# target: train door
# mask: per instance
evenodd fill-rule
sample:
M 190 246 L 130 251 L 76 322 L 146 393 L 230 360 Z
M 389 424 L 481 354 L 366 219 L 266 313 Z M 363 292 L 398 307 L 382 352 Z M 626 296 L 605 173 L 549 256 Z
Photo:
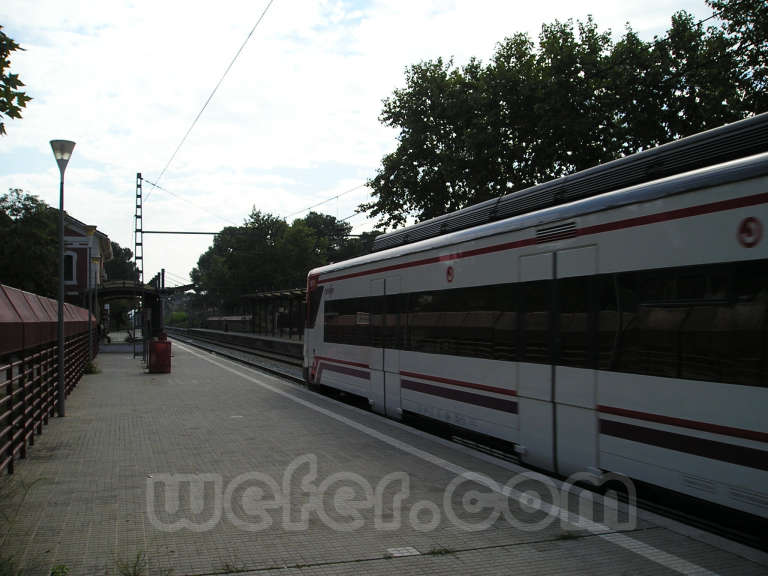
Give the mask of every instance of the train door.
M 400 359 L 399 340 L 401 336 L 401 317 L 400 310 L 401 278 L 396 276 L 386 278 L 385 283 L 384 316 L 383 330 L 384 334 L 383 358 L 385 391 L 385 414 L 392 418 L 400 419 L 402 414 L 401 404 Z
M 370 327 L 372 331 L 369 353 L 370 383 L 369 401 L 373 410 L 381 414 L 386 414 L 385 396 L 384 351 L 381 337 L 384 318 L 383 309 L 385 294 L 385 279 L 376 279 L 371 281 L 369 293 L 371 297 L 372 307 L 370 311 Z
M 519 266 L 520 291 L 518 295 L 521 307 L 520 323 L 521 327 L 520 358 L 518 365 L 518 402 L 519 442 L 523 450 L 522 458 L 526 463 L 550 471 L 555 471 L 553 383 L 553 367 L 551 363 L 552 306 L 555 253 L 547 252 L 520 257 Z
M 595 246 L 586 246 L 557 252 L 555 262 L 557 289 L 554 323 L 556 365 L 554 367 L 555 437 L 555 470 L 563 476 L 597 467 L 598 434 L 595 413 L 597 373 L 596 368 L 596 320 L 591 303 L 596 297 L 597 250 Z

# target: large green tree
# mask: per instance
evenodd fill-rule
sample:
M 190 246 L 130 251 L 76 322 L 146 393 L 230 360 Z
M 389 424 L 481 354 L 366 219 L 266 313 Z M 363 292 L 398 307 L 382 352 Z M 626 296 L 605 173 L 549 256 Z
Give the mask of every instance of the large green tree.
M 199 297 L 194 304 L 209 314 L 217 312 L 230 313 L 242 308 L 242 295 L 255 292 L 304 287 L 308 270 L 325 264 L 350 258 L 369 252 L 375 232 L 352 238 L 350 225 L 331 216 L 312 212 L 303 218 L 294 220 L 290 225 L 278 217 L 254 209 L 242 226 L 225 228 L 215 237 L 213 245 L 201 256 L 190 274 Z
M 23 49 L 11 38 L 4 34 L 0 25 L 0 136 L 6 133 L 3 117 L 21 119 L 21 111 L 31 99 L 25 92 L 18 90 L 25 85 L 19 78 L 18 74 L 10 73 L 10 54 L 14 51 Z
M 554 22 L 543 26 L 536 44 L 525 34 L 516 34 L 501 42 L 487 65 L 473 59 L 460 68 L 440 58 L 415 64 L 406 70 L 405 85 L 384 101 L 381 122 L 399 131 L 397 148 L 384 157 L 376 175 L 370 180 L 374 199 L 360 207 L 385 226 L 400 226 L 412 218 L 420 221 L 611 160 L 765 110 L 766 48 L 766 3 L 753 0 L 711 0 L 721 20 L 712 20 L 716 25 L 696 21 L 684 11 L 674 15 L 666 35 L 643 42 L 629 26 L 616 42 L 590 18 L 582 22 Z
M 204 294 L 212 306 L 228 311 L 236 309 L 240 306 L 240 297 L 244 294 L 278 287 L 276 273 L 281 267 L 279 254 L 277 248 L 283 237 L 288 226 L 283 220 L 277 217 L 254 209 L 241 227 L 225 227 L 215 238 L 213 245 L 200 257 L 197 267 L 192 270 L 191 277 L 198 293 Z
M 11 189 L 0 197 L 0 283 L 41 295 L 55 298 L 57 294 L 58 261 L 57 238 L 57 211 L 35 196 L 27 193 L 20 189 Z

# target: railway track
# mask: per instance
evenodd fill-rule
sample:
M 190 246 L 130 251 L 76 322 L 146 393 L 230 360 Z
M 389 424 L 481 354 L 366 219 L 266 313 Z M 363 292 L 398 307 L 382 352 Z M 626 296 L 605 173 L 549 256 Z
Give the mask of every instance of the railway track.
M 760 519 L 676 493 L 672 493 L 641 483 L 636 483 L 638 490 L 637 504 L 639 508 L 762 551 L 768 551 L 768 523 Z M 306 385 L 302 373 L 302 361 L 294 357 L 193 337 L 173 330 L 168 334 L 174 339 L 280 377 L 301 385 Z M 405 422 L 419 429 L 501 459 L 523 465 L 511 445 L 454 428 L 435 421 L 415 417 L 405 418 Z M 320 386 L 318 391 L 337 400 L 365 409 L 369 409 L 368 403 L 355 396 Z

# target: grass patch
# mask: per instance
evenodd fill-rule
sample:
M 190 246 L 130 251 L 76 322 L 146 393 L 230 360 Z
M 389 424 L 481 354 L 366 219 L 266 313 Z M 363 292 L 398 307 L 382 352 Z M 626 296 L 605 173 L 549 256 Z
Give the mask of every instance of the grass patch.
M 18 568 L 13 558 L 11 557 L 0 556 L 0 576 L 23 576 L 23 571 Z
M 84 372 L 86 374 L 97 374 L 101 373 L 101 369 L 99 367 L 95 362 L 91 361 L 86 366 Z
M 127 561 L 117 560 L 116 563 L 119 576 L 144 576 L 147 568 L 147 563 L 145 555 L 143 552 L 137 552 L 135 558 Z
M 444 547 L 434 547 L 426 554 L 433 555 L 446 555 L 455 553 L 455 551 L 451 549 Z

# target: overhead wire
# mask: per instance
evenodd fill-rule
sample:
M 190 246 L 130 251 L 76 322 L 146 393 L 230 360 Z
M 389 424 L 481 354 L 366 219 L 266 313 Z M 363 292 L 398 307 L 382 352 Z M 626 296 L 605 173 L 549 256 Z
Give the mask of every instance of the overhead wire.
M 205 208 L 178 194 L 166 188 L 160 186 L 148 180 L 144 179 L 143 181 L 153 187 L 161 190 L 193 206 L 206 213 L 234 226 L 240 226 L 237 223 L 212 211 L 208 208 Z
M 263 11 L 232 59 L 227 67 L 190 126 L 179 143 L 157 179 L 159 183 L 200 118 L 232 67 L 240 55 L 253 34 L 266 15 L 274 0 L 269 0 Z
M 290 214 L 285 217 L 287 219 L 291 217 L 308 211 L 312 209 L 337 199 L 345 195 L 354 191 L 362 188 L 367 187 L 367 184 L 361 184 L 352 188 L 340 193 L 330 197 L 324 200 L 306 208 L 297 211 Z

